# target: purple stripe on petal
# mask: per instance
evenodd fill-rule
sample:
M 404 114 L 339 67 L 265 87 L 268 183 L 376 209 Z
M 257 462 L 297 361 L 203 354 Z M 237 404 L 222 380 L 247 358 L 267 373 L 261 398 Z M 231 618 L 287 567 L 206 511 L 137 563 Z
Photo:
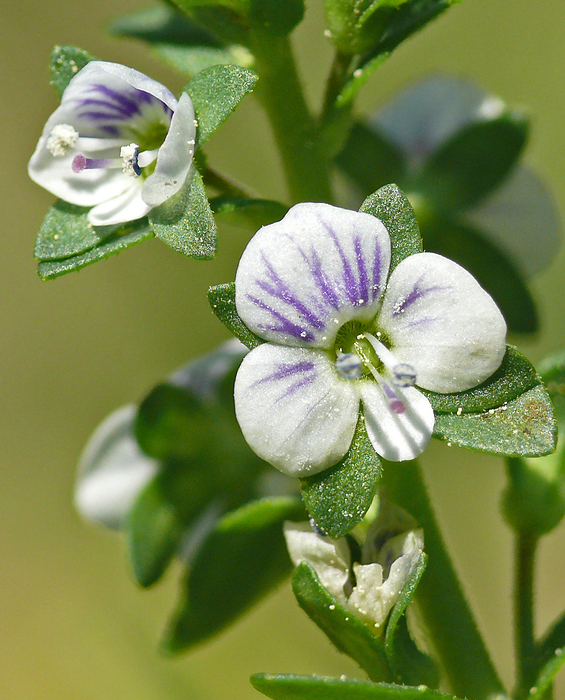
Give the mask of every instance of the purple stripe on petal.
M 394 304 L 393 316 L 397 316 L 403 312 L 417 301 L 422 298 L 435 291 L 449 291 L 452 287 L 443 287 L 438 285 L 421 289 L 420 286 L 423 278 L 423 274 L 415 284 L 411 292 L 403 298 L 399 299 L 395 305 Z
M 306 376 L 290 385 L 284 393 L 277 399 L 277 403 L 286 398 L 293 395 L 300 389 L 311 384 L 318 377 L 315 373 Z
M 100 125 L 99 129 L 110 136 L 115 136 L 117 137 L 119 133 L 119 130 L 116 126 L 112 125 Z
M 127 95 L 112 89 L 105 85 L 97 84 L 98 85 L 93 85 L 92 90 L 97 92 L 119 104 L 126 111 L 128 116 L 130 117 L 141 112 L 138 102 L 140 95 L 145 94 L 141 91 L 137 90 L 132 94 L 132 98 L 128 97 Z
M 358 305 L 359 293 L 358 286 L 353 274 L 353 271 L 349 262 L 343 250 L 336 234 L 330 226 L 325 221 L 319 220 L 329 234 L 333 241 L 343 264 L 343 274 L 344 288 L 349 301 L 354 305 Z
M 368 274 L 363 250 L 361 240 L 357 233 L 354 240 L 354 248 L 356 256 L 359 274 L 359 294 L 357 302 L 359 304 L 368 304 L 370 300 L 370 294 Z
M 116 116 L 120 115 L 128 118 L 132 116 L 131 111 L 118 104 L 100 99 L 88 98 L 80 101 L 81 107 L 89 107 L 93 106 L 104 107 L 108 109 L 118 113 Z
M 326 304 L 336 310 L 340 309 L 339 299 L 335 290 L 328 279 L 324 271 L 319 257 L 317 251 L 312 250 L 310 261 L 302 251 L 301 252 L 305 259 L 309 264 L 315 284 L 319 289 Z
M 315 336 L 309 331 L 302 327 L 295 324 L 276 310 L 267 305 L 265 302 L 251 295 L 246 296 L 252 302 L 269 313 L 275 318 L 280 321 L 280 325 L 263 326 L 263 330 L 267 330 L 284 333 L 310 344 L 315 340 Z
M 256 386 L 270 382 L 274 382 L 283 380 L 294 375 L 313 372 L 315 373 L 300 379 L 296 383 L 306 380 L 309 383 L 314 380 L 316 376 L 314 363 L 305 360 L 294 363 L 281 363 L 278 367 L 276 371 L 269 375 L 258 380 L 252 384 L 250 388 L 255 388 Z
M 114 114 L 110 114 L 106 112 L 98 111 L 89 111 L 87 110 L 78 112 L 78 116 L 81 118 L 85 118 L 94 121 L 114 121 L 118 120 L 123 121 L 122 117 L 120 117 Z
M 381 289 L 382 277 L 382 252 L 379 239 L 377 238 L 375 242 L 375 248 L 373 260 L 373 271 L 372 290 L 375 297 Z

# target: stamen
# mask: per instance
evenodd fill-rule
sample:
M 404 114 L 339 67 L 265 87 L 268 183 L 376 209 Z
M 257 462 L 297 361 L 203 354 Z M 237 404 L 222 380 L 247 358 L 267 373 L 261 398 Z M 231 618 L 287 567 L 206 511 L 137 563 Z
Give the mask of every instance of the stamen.
M 126 174 L 132 177 L 141 177 L 142 172 L 138 162 L 139 152 L 139 145 L 132 143 L 121 147 L 120 156 L 122 159 L 122 171 Z
M 363 361 L 357 354 L 351 353 L 343 353 L 337 357 L 335 363 L 336 369 L 343 378 L 349 380 L 355 380 L 361 378 L 363 371 Z
M 392 411 L 397 414 L 401 414 L 406 411 L 406 407 L 404 403 L 398 395 L 390 385 L 381 378 L 380 380 L 380 384 L 389 402 L 389 405 Z
M 93 159 L 87 158 L 82 154 L 77 154 L 72 162 L 72 171 L 78 174 L 82 172 L 86 169 L 105 169 L 118 167 L 121 165 L 121 161 L 114 159 Z
M 76 144 L 79 134 L 71 125 L 65 124 L 59 124 L 53 128 L 46 142 L 46 147 L 53 156 L 58 157 L 64 157 L 72 147 Z
M 369 333 L 363 333 L 364 337 L 370 342 L 377 355 L 392 376 L 392 380 L 395 385 L 401 388 L 414 386 L 417 379 L 416 371 L 414 367 L 406 363 L 399 363 L 392 352 L 379 340 Z
M 393 367 L 394 382 L 397 386 L 402 388 L 414 386 L 416 382 L 416 371 L 412 366 L 406 363 L 400 363 Z

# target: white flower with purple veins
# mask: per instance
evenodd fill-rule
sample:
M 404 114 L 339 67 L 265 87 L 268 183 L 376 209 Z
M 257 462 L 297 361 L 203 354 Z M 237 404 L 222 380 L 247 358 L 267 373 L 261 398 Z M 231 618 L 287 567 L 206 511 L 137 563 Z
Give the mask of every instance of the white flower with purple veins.
M 92 207 L 87 215 L 93 226 L 113 225 L 141 218 L 180 190 L 186 180 L 192 162 L 195 144 L 196 125 L 192 101 L 185 92 L 179 100 L 162 84 L 133 69 L 114 63 L 91 61 L 73 77 L 63 94 L 60 107 L 49 118 L 28 167 L 30 178 L 63 200 L 79 206 Z
M 281 221 L 262 228 L 249 243 L 241 259 L 236 276 L 236 308 L 245 325 L 267 342 L 253 349 L 244 359 L 235 382 L 236 415 L 246 440 L 258 455 L 285 473 L 297 476 L 311 475 L 337 463 L 348 452 L 362 406 L 368 435 L 376 452 L 387 460 L 398 461 L 413 459 L 424 450 L 432 434 L 435 420 L 431 403 L 417 387 L 440 393 L 462 392 L 483 382 L 499 367 L 505 352 L 506 323 L 494 302 L 468 272 L 454 262 L 433 253 L 420 253 L 404 259 L 391 273 L 391 237 L 381 221 L 370 215 L 322 204 L 306 203 L 294 206 Z

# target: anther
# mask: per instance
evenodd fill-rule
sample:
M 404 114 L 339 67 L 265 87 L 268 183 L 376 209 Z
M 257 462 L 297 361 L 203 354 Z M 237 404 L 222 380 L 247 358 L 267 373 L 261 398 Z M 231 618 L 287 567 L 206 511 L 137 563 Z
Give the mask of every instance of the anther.
M 132 143 L 121 147 L 120 156 L 122 159 L 122 170 L 124 173 L 133 177 L 140 177 L 142 173 L 138 162 L 139 154 L 139 145 Z
M 46 147 L 53 156 L 58 157 L 64 157 L 72 147 L 76 144 L 79 134 L 71 125 L 65 124 L 57 124 L 52 130 L 46 142 Z
M 343 353 L 336 358 L 335 365 L 337 370 L 344 379 L 351 380 L 355 380 L 361 378 L 363 371 L 363 363 L 360 357 L 353 353 Z
M 392 371 L 395 385 L 402 388 L 414 386 L 416 382 L 416 371 L 412 366 L 406 363 L 400 363 L 393 367 Z

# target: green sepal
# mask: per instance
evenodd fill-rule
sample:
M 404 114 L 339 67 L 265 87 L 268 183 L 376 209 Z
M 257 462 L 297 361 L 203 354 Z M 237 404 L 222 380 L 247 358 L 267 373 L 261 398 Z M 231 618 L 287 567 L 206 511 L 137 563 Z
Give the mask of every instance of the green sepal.
M 288 210 L 287 206 L 279 202 L 271 200 L 255 199 L 238 196 L 218 196 L 210 200 L 210 205 L 217 219 L 233 224 L 257 229 L 263 226 L 279 221 L 284 217 Z
M 509 456 L 539 457 L 551 453 L 556 447 L 557 430 L 549 395 L 544 387 L 540 385 L 531 389 L 499 408 L 493 408 L 481 413 L 469 413 L 458 416 L 453 414 L 440 414 L 436 416 L 434 436 L 453 445 L 465 447 L 474 450 Z
M 70 81 L 86 64 L 95 59 L 86 51 L 73 46 L 55 46 L 52 52 L 51 57 L 50 69 L 51 75 L 51 83 L 61 98 Z
M 380 133 L 357 121 L 353 126 L 342 150 L 336 157 L 335 161 L 338 166 L 358 188 L 362 192 L 373 192 L 389 183 L 401 182 L 405 176 L 405 167 L 404 157 L 398 147 Z
M 217 231 L 213 215 L 206 194 L 201 174 L 193 167 L 180 191 L 171 197 L 162 204 L 150 211 L 148 217 L 151 229 L 156 236 L 174 250 L 192 258 L 203 260 L 209 260 L 215 256 L 217 243 Z
M 338 538 L 348 533 L 363 519 L 373 500 L 382 474 L 381 462 L 372 445 L 367 434 L 364 417 L 360 414 L 351 445 L 347 453 L 339 463 L 323 471 L 300 480 L 303 500 L 310 515 L 321 529 L 331 537 Z
M 422 228 L 427 250 L 448 257 L 461 265 L 471 273 L 488 293 L 492 295 L 503 314 L 511 332 L 532 333 L 538 329 L 538 318 L 534 300 L 521 274 L 511 260 L 475 226 L 442 216 L 427 219 L 424 215 Z
M 235 301 L 235 282 L 213 286 L 208 289 L 208 299 L 213 312 L 229 331 L 246 346 L 251 349 L 265 342 L 265 341 L 251 331 L 243 322 L 237 312 Z
M 459 131 L 437 149 L 426 162 L 415 183 L 415 189 L 434 202 L 438 208 L 460 211 L 468 208 L 478 203 L 502 183 L 518 160 L 527 140 L 529 129 L 529 122 L 524 116 L 508 110 L 495 118 L 476 121 Z
M 251 682 L 254 688 L 273 700 L 449 700 L 453 700 L 453 696 L 422 686 L 409 686 L 381 683 L 373 683 L 369 681 L 312 676 L 257 674 L 251 677 Z
M 87 216 L 90 207 L 80 207 L 59 199 L 49 210 L 42 224 L 35 242 L 34 255 L 37 261 L 60 260 L 81 254 L 99 245 L 107 234 L 116 230 L 115 226 L 111 227 L 95 228 L 89 223 Z
M 178 610 L 171 620 L 162 642 L 163 649 L 170 654 L 185 650 L 217 633 L 242 614 L 290 573 L 291 568 L 281 527 L 285 520 L 302 520 L 305 515 L 303 507 L 298 498 L 280 497 L 252 502 L 221 518 L 199 548 L 190 566 Z
M 202 146 L 230 115 L 245 96 L 252 91 L 257 78 L 255 73 L 239 66 L 231 65 L 217 65 L 200 72 L 188 83 L 184 89 L 192 99 L 198 124 L 196 139 L 196 147 Z
M 305 9 L 303 0 L 272 0 L 251 0 L 251 12 L 250 16 L 254 25 L 264 32 L 277 36 L 286 36 L 303 20 Z
M 152 238 L 154 234 L 148 227 L 145 218 L 131 223 L 102 239 L 100 244 L 84 253 L 60 260 L 41 261 L 38 266 L 38 274 L 42 280 L 50 280 L 104 259 L 136 244 Z
M 346 609 L 334 598 L 320 582 L 316 573 L 310 564 L 303 562 L 295 569 L 292 580 L 292 589 L 299 605 L 316 625 L 320 628 L 339 651 L 351 657 L 367 674 L 372 681 L 392 681 L 393 677 L 387 659 L 382 639 L 374 635 L 367 625 Z
M 435 413 L 476 413 L 501 406 L 511 401 L 532 388 L 541 384 L 541 379 L 532 364 L 512 346 L 507 346 L 506 353 L 498 370 L 483 383 L 467 391 L 447 394 L 440 394 L 419 388 L 420 392 L 426 396 L 432 405 Z
M 179 547 L 183 532 L 182 525 L 165 489 L 163 476 L 159 473 L 139 495 L 127 517 L 126 530 L 130 557 L 136 581 L 143 587 L 149 587 L 159 580 Z
M 359 211 L 370 214 L 381 220 L 389 232 L 391 240 L 391 256 L 390 273 L 405 258 L 423 251 L 423 243 L 413 209 L 408 199 L 402 191 L 394 184 L 390 184 L 381 188 L 365 199 Z
M 437 689 L 440 680 L 439 671 L 432 659 L 418 649 L 409 632 L 406 620 L 406 610 L 414 595 L 416 589 L 425 570 L 427 562 L 426 554 L 422 553 L 391 612 L 385 634 L 384 647 L 387 659 L 393 671 L 393 680 L 409 685 L 423 685 Z

